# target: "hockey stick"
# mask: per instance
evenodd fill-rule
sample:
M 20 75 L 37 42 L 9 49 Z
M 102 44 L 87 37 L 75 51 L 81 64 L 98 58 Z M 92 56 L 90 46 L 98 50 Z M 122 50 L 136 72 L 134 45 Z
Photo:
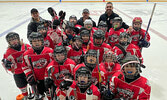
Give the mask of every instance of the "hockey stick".
M 150 26 L 153 15 L 154 11 L 155 11 L 156 3 L 154 3 L 153 9 L 151 14 L 147 28 L 145 33 L 144 40 L 146 40 L 146 37 L 148 33 L 149 27 Z
M 97 50 L 97 63 L 98 67 L 99 79 L 99 87 L 101 92 L 101 84 L 102 80 L 100 71 L 99 62 L 99 55 L 100 57 L 99 53 L 100 55 L 99 50 Z
M 37 85 L 32 85 L 32 88 L 35 93 L 37 96 L 35 99 L 37 100 L 41 100 L 43 98 L 41 94 L 40 96 L 38 89 L 37 90 Z M 33 67 L 32 60 L 31 62 L 31 57 L 28 58 L 31 66 L 31 71 L 32 69 L 33 76 L 36 82 L 38 83 L 40 82 L 36 79 L 35 74 Z

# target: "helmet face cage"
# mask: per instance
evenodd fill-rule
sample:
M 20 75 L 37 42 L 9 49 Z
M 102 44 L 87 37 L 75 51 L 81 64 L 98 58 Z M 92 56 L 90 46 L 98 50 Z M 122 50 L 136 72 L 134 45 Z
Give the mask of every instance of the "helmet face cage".
M 29 37 L 30 44 L 31 44 L 33 49 L 35 50 L 39 50 L 44 47 L 44 39 L 42 34 L 38 32 L 32 32 Z M 33 40 L 40 40 L 42 43 L 43 44 L 39 47 L 35 47 L 32 43 Z
M 44 25 L 40 25 L 37 27 L 37 31 L 41 33 L 44 37 L 47 35 L 47 30 L 48 31 L 46 27 Z M 45 30 L 46 32 L 44 32 Z
M 90 39 L 90 31 L 86 30 L 82 30 L 80 33 L 81 38 L 83 41 L 83 43 L 88 43 Z M 87 36 L 88 38 L 89 39 L 85 40 L 82 38 L 84 37 Z
M 117 57 L 115 53 L 109 50 L 105 52 L 103 56 L 103 62 L 108 62 L 106 61 L 107 57 L 109 59 L 111 59 L 111 61 L 115 63 L 116 61 L 117 63 Z
M 129 64 L 124 64 L 124 67 L 123 65 L 122 70 L 126 78 L 130 79 L 134 79 L 136 75 L 137 76 L 139 73 L 140 75 L 140 64 L 138 62 L 134 62 L 130 63 L 126 62 Z M 126 66 L 131 66 L 132 68 L 132 66 L 136 68 L 136 72 L 133 74 L 126 74 L 125 69 Z
M 121 17 L 116 17 L 112 20 L 113 22 L 111 23 L 118 22 L 119 22 L 122 27 L 122 25 L 123 21 Z M 113 27 L 114 27 L 114 26 L 113 25 Z
M 107 28 L 107 23 L 103 21 L 100 21 L 98 28 L 104 31 L 105 33 L 107 31 L 108 27 Z
M 92 78 L 91 71 L 86 67 L 83 66 L 79 68 L 76 72 L 75 76 L 75 80 L 77 84 L 78 87 L 81 88 L 87 88 L 91 83 L 91 76 Z M 88 79 L 81 80 L 81 77 L 87 78 Z M 88 83 L 85 82 L 86 80 L 87 82 Z M 79 79 L 80 79 L 80 80 L 79 81 Z
M 101 46 L 102 45 L 104 41 L 105 33 L 101 30 L 96 30 L 93 35 L 93 44 L 96 46 Z M 102 39 L 101 43 L 96 43 L 96 40 L 94 39 Z
M 67 53 L 66 49 L 62 46 L 56 46 L 56 49 L 55 47 L 53 55 L 55 60 L 60 64 L 62 64 L 66 61 L 67 57 Z M 64 54 L 64 59 L 61 61 L 58 60 L 56 56 L 57 55 L 59 54 Z
M 77 50 L 77 51 L 82 48 L 82 45 L 83 41 L 80 36 L 76 36 L 78 35 L 74 36 L 72 40 L 73 40 L 73 41 L 72 45 L 73 49 Z
M 16 46 L 20 45 L 20 39 L 19 34 L 14 32 L 11 32 L 6 35 L 6 40 L 10 46 L 11 47 L 18 47 Z M 12 45 L 11 46 L 10 41 L 14 40 L 17 39 L 19 41 L 17 45 Z
M 85 57 L 84 60 L 85 58 L 84 62 L 86 66 L 92 70 L 96 67 L 97 61 L 97 51 L 95 50 L 89 50 L 84 57 Z M 91 64 L 91 62 L 92 62 L 92 63 Z M 94 62 L 94 63 L 93 64 L 93 62 Z
M 124 32 L 120 34 L 119 39 L 119 44 L 124 45 L 122 46 L 126 46 L 131 43 L 131 38 L 128 33 Z M 125 39 L 126 37 L 127 40 L 126 41 L 122 40 L 124 41 L 120 40 L 124 38 Z

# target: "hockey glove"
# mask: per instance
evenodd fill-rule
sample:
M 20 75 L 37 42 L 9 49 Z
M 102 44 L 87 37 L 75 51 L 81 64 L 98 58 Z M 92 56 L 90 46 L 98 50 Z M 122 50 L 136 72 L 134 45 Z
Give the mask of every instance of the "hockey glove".
M 60 83 L 60 87 L 59 87 L 62 91 L 66 90 L 70 89 L 69 88 L 72 84 L 72 82 L 70 81 L 64 81 L 66 80 L 63 81 Z
M 46 78 L 44 81 L 46 89 L 51 88 L 51 85 L 53 85 L 53 80 L 49 78 Z
M 59 17 L 61 18 L 58 19 L 63 20 L 64 20 L 66 15 L 66 12 L 63 12 L 62 9 L 59 13 Z
M 32 85 L 36 85 L 37 81 L 36 83 L 34 76 L 31 74 L 30 73 L 27 77 L 27 81 L 32 87 Z
M 7 70 L 11 69 L 12 62 L 6 59 L 2 59 L 2 61 L 6 69 L 9 69 Z
M 50 7 L 47 9 L 49 14 L 53 17 L 57 15 L 55 10 L 51 7 Z
M 141 39 L 138 44 L 138 45 L 140 48 L 143 47 L 148 48 L 150 46 L 150 42 L 147 41 L 143 39 Z
M 113 100 L 114 96 L 114 94 L 113 93 L 108 91 L 109 90 L 105 90 L 103 93 L 102 98 L 104 100 Z

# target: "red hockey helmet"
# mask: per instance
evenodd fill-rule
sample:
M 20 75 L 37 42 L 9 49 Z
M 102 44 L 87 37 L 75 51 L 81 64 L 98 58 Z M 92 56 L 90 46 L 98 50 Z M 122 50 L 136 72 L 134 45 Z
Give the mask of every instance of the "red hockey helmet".
M 133 19 L 133 23 L 138 23 L 142 24 L 142 18 L 140 17 L 136 17 Z

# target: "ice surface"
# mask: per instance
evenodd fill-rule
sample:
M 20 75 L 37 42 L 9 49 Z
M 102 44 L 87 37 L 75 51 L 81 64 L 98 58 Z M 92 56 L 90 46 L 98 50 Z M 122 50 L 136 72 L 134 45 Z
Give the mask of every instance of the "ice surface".
M 29 22 L 30 16 L 31 18 L 30 12 L 31 8 L 36 8 L 40 11 L 40 16 L 45 19 L 51 20 L 51 16 L 47 13 L 47 8 L 51 6 L 58 12 L 62 10 L 66 11 L 67 13 L 66 19 L 68 20 L 69 16 L 73 14 L 77 16 L 78 20 L 82 15 L 82 11 L 84 8 L 88 8 L 90 10 L 91 14 L 90 16 L 97 22 L 98 22 L 99 17 L 105 10 L 105 3 L 0 3 L 0 38 L 0 58 L 2 59 L 4 53 L 8 45 L 5 39 L 5 35 L 1 35 L 8 33 L 6 32 L 14 31 L 19 33 L 21 38 L 23 38 L 24 42 L 28 43 L 28 41 L 26 37 L 27 35 L 27 26 Z M 167 85 L 166 87 L 167 82 L 166 78 L 167 66 L 167 52 L 166 54 L 167 46 L 167 40 L 166 40 L 162 38 L 157 35 L 156 36 L 157 32 L 161 34 L 165 36 L 167 36 L 166 30 L 167 22 L 167 10 L 166 12 L 167 7 L 167 3 L 157 3 L 157 4 L 153 18 L 150 26 L 150 30 L 149 32 L 151 36 L 151 46 L 147 49 L 143 49 L 143 53 L 144 63 L 147 67 L 143 71 L 142 75 L 149 79 L 150 80 L 151 88 L 152 88 L 151 93 L 151 100 L 167 100 Z M 144 23 L 147 27 L 147 24 L 152 11 L 153 3 L 127 3 L 129 2 L 123 3 L 115 3 L 114 1 L 114 11 L 120 15 L 127 24 L 131 25 L 132 18 L 137 16 L 142 17 L 143 21 L 143 25 Z M 15 98 L 20 92 L 15 85 L 15 83 L 13 79 L 13 75 L 10 73 L 6 73 L 6 72 L 2 66 L 1 64 L 0 67 L 0 98 L 3 100 L 15 100 Z M 157 31 L 158 32 L 153 31 L 153 29 Z M 146 29 L 146 27 L 142 28 Z

